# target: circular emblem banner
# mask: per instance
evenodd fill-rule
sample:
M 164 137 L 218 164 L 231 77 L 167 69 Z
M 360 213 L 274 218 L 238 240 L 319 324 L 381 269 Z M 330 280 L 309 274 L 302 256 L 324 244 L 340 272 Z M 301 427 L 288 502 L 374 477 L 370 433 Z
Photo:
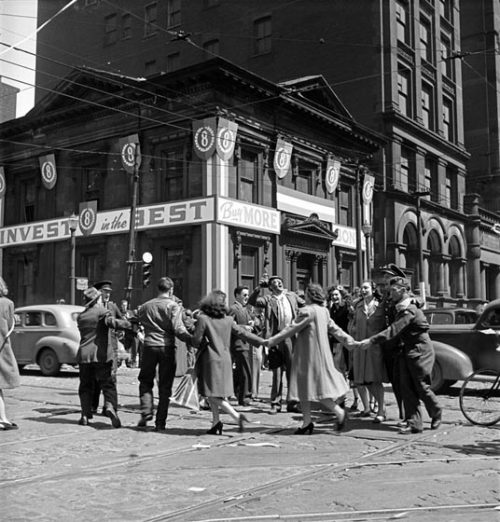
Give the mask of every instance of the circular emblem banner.
M 281 138 L 278 138 L 275 151 L 273 164 L 275 172 L 278 178 L 282 179 L 281 178 L 285 177 L 289 170 L 291 162 L 291 158 L 293 147 L 291 143 L 287 142 Z
M 39 157 L 39 161 L 41 173 L 42 182 L 45 187 L 50 190 L 54 187 L 57 181 L 57 174 L 55 160 L 55 156 L 52 154 L 48 155 Z
M 216 147 L 216 118 L 207 118 L 207 119 L 195 121 L 193 123 L 193 144 L 196 155 L 201 159 L 206 160 L 212 156 Z
M 97 201 L 94 200 L 80 203 L 79 210 L 79 225 L 83 235 L 87 236 L 91 234 L 95 227 L 97 219 Z
M 365 204 L 369 204 L 371 201 L 373 197 L 374 181 L 374 177 L 370 175 L 366 174 L 364 178 L 364 181 L 362 191 L 362 198 Z
M 234 151 L 238 126 L 235 122 L 229 121 L 221 117 L 219 118 L 216 141 L 216 149 L 220 158 L 224 160 L 229 160 L 232 156 Z
M 334 160 L 330 158 L 327 163 L 325 179 L 325 183 L 327 190 L 330 194 L 334 192 L 338 184 L 340 173 L 341 162 L 337 160 Z

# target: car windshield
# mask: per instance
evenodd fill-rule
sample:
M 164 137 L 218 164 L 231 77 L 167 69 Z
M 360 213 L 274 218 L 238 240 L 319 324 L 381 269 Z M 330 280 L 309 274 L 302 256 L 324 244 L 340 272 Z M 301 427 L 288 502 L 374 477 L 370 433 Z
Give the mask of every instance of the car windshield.
M 486 313 L 483 319 L 481 320 L 480 327 L 485 328 L 496 328 L 494 329 L 500 328 L 500 309 L 493 309 Z

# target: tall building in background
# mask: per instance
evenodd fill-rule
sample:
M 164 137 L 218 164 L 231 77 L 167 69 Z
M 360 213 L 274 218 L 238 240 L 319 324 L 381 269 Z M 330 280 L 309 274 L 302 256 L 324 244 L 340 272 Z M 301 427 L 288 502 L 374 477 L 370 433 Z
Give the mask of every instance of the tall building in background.
M 461 1 L 462 9 L 461 25 L 462 41 L 462 49 L 456 56 L 462 63 L 464 97 L 469 102 L 464 104 L 465 136 L 466 146 L 471 155 L 468 165 L 468 177 L 470 181 L 470 190 L 482 194 L 482 205 L 489 210 L 500 213 L 500 88 L 500 2 L 493 0 Z
M 498 3 L 493 0 L 389 0 L 357 1 L 347 0 L 290 2 L 286 0 L 124 0 L 119 2 L 102 0 L 82 0 L 54 20 L 38 34 L 37 101 L 44 97 L 68 71 L 67 66 L 80 66 L 139 78 L 170 72 L 218 55 L 266 78 L 285 85 L 289 79 L 322 74 L 356 120 L 385 136 L 388 142 L 382 152 L 372 157 L 370 168 L 376 174 L 375 221 L 363 227 L 363 234 L 374 246 L 371 268 L 393 262 L 405 268 L 416 290 L 426 292 L 430 303 L 437 305 L 471 303 L 500 296 L 500 235 L 495 232 L 499 223 L 500 192 L 487 180 L 498 181 L 498 53 Z M 336 195 L 340 208 L 338 224 L 349 226 L 355 221 L 349 206 L 359 196 L 355 188 L 340 184 Z M 339 281 L 351 287 L 356 283 L 352 268 L 355 259 L 337 254 Z M 66 2 L 40 0 L 38 25 L 53 16 Z
M 7 84 L 2 81 L 0 76 L 0 123 L 16 118 L 17 94 L 19 89 L 11 85 Z

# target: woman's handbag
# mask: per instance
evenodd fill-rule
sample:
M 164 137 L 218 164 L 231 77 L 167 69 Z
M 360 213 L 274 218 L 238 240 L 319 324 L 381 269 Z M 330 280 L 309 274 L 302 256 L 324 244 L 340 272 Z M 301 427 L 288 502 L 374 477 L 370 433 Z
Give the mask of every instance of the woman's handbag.
M 199 411 L 200 407 L 199 401 L 197 377 L 195 368 L 190 368 L 181 379 L 170 400 L 174 403 L 180 406 Z

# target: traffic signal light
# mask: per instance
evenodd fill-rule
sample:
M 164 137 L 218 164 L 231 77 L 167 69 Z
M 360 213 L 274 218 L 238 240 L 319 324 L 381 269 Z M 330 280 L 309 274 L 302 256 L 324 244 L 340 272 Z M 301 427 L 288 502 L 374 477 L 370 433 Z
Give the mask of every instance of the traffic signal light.
M 151 282 L 151 276 L 152 264 L 143 262 L 142 267 L 142 274 L 143 288 L 146 288 Z

